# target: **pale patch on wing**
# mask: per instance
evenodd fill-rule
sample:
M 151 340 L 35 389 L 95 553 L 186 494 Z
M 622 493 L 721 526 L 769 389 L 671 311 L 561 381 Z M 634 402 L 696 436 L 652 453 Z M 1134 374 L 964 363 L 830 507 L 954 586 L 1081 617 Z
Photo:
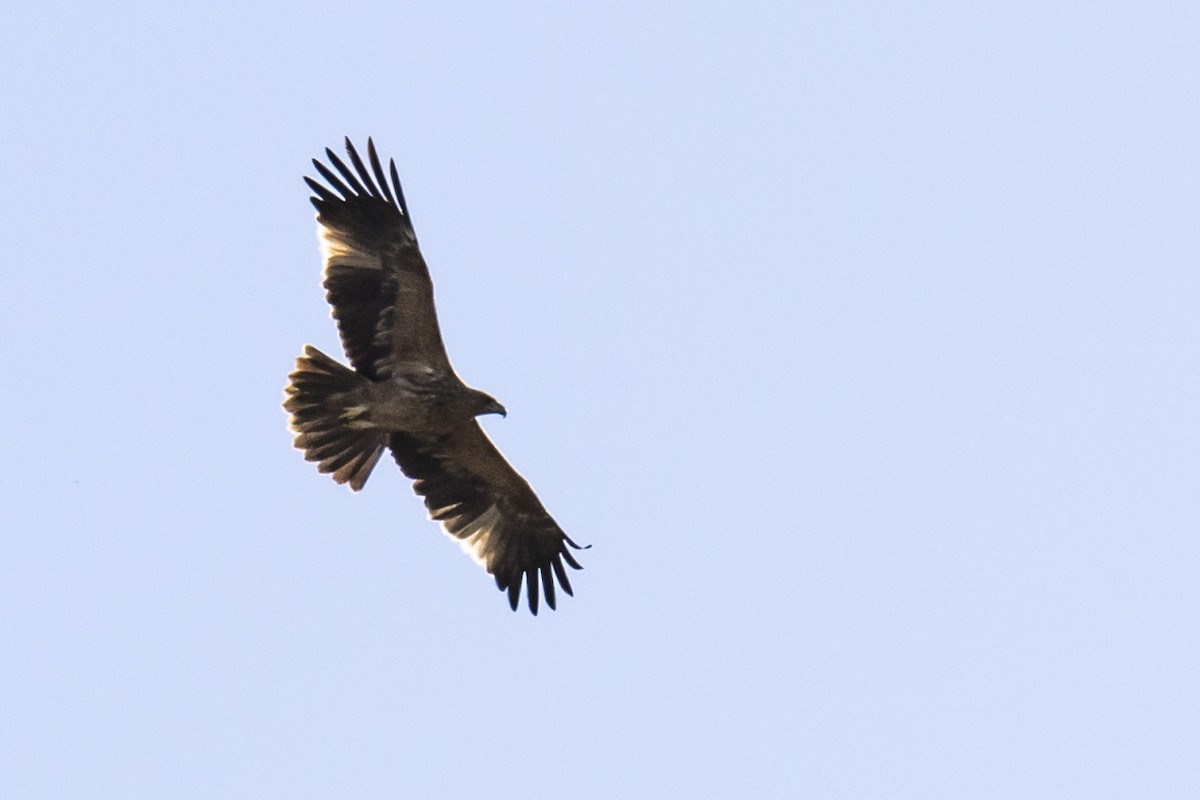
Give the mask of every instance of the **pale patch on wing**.
M 426 362 L 405 359 L 403 360 L 394 360 L 393 365 L 396 373 L 392 379 L 400 385 L 417 390 L 425 389 L 429 384 L 431 380 L 442 373 Z
M 430 520 L 440 521 L 457 515 L 458 511 L 462 508 L 464 504 L 460 502 L 453 502 L 448 505 L 438 508 L 430 510 L 429 515 Z
M 465 553 L 471 557 L 473 561 L 486 570 L 488 566 L 485 556 L 492 533 L 501 520 L 501 513 L 496 504 L 492 504 L 489 508 L 464 527 L 456 534 L 450 533 L 443 524 L 442 529 L 445 534 L 457 540 Z
M 343 266 L 381 270 L 383 261 L 380 253 L 358 247 L 340 236 L 335 232 L 321 224 L 318 216 L 319 240 L 319 246 L 327 272 L 331 267 Z

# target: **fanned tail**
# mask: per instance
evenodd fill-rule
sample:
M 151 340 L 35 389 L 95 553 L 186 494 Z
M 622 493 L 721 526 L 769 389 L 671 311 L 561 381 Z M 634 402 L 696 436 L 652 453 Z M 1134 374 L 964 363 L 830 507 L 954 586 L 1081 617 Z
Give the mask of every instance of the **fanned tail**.
M 330 473 L 338 484 L 348 484 L 352 490 L 358 491 L 364 486 L 386 443 L 386 434 L 376 429 L 351 427 L 346 423 L 351 410 L 339 396 L 349 394 L 363 385 L 367 379 L 308 344 L 303 354 L 297 358 L 296 369 L 290 374 L 283 406 L 291 415 L 291 429 L 297 433 L 293 445 L 304 452 L 305 460 L 317 463 L 320 473 Z

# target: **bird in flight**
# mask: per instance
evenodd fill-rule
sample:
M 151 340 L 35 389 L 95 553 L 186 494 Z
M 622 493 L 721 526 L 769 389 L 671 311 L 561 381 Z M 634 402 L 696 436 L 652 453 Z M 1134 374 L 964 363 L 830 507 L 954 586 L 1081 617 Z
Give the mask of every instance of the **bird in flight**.
M 324 183 L 305 176 L 315 206 L 324 265 L 323 284 L 351 369 L 307 344 L 284 391 L 295 445 L 319 471 L 359 492 L 386 447 L 423 500 L 431 517 L 491 574 L 516 611 L 524 581 L 529 610 L 536 616 L 541 593 L 552 610 L 556 605 L 556 582 L 570 596 L 572 590 L 564 564 L 582 569 L 568 548 L 583 549 L 567 536 L 545 509 L 528 483 L 508 462 L 484 432 L 476 417 L 487 414 L 507 414 L 503 406 L 489 394 L 467 386 L 453 370 L 442 342 L 428 269 L 420 251 L 393 160 L 386 176 L 371 139 L 367 144 L 368 167 L 347 137 L 345 145 L 352 169 L 327 147 L 329 167 L 314 158 L 313 163 Z

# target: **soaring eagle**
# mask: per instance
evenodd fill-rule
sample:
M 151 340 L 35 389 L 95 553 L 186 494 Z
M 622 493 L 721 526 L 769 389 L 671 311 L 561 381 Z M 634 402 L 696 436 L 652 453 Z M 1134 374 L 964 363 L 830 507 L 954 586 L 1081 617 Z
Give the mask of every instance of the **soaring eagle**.
M 564 564 L 582 569 L 568 548 L 581 549 L 554 521 L 524 478 L 507 461 L 479 426 L 477 415 L 507 413 L 495 398 L 463 383 L 452 368 L 440 335 L 428 269 L 420 252 L 394 161 L 389 162 L 390 186 L 370 138 L 367 147 L 369 170 L 347 137 L 345 145 L 353 170 L 328 148 L 324 151 L 335 172 L 314 158 L 313 165 L 326 184 L 304 177 L 313 192 L 324 262 L 323 285 L 352 370 L 307 344 L 285 390 L 295 446 L 324 473 L 357 492 L 363 487 L 386 446 L 405 475 L 412 479 L 430 514 L 491 575 L 516 611 L 524 579 L 530 612 L 538 614 L 540 585 L 550 609 L 556 606 L 555 578 L 567 595 L 573 594 Z

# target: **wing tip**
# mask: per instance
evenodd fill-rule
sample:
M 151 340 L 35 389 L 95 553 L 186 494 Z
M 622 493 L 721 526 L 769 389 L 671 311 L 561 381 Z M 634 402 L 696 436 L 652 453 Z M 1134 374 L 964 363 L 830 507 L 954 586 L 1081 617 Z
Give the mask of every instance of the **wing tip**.
M 394 159 L 389 159 L 387 175 L 383 169 L 373 141 L 373 137 L 367 136 L 367 162 L 363 161 L 350 136 L 346 134 L 342 140 L 353 170 L 329 147 L 324 148 L 325 162 L 317 158 L 312 159 L 312 163 L 317 172 L 340 197 L 335 196 L 324 187 L 319 190 L 311 179 L 305 178 L 311 188 L 325 201 L 340 200 L 344 202 L 354 199 L 369 198 L 384 202 L 397 210 L 412 229 L 411 217 L 405 198 Z
M 531 567 L 524 571 L 513 575 L 493 575 L 498 589 L 506 594 L 511 610 L 515 612 L 519 610 L 523 593 L 525 598 L 525 603 L 531 614 L 536 617 L 543 601 L 550 610 L 557 610 L 557 589 L 554 578 L 555 574 L 559 579 L 558 583 L 568 596 L 573 596 L 572 588 L 558 560 L 554 559 L 543 564 Z

